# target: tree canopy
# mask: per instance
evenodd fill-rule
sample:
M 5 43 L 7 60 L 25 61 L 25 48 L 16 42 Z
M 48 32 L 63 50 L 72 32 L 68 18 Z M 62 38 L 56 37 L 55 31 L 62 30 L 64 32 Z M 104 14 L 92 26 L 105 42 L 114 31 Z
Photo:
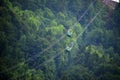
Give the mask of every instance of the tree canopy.
M 120 29 L 119 25 L 120 19 L 120 4 L 117 4 L 115 9 L 110 9 L 99 0 L 0 0 L 0 80 L 120 80 Z M 67 33 L 70 28 L 72 31 L 72 35 L 68 37 Z M 70 51 L 66 51 L 66 47 L 71 48 Z M 101 11 L 98 15 L 96 14 Z M 96 18 L 93 20 L 94 16 Z

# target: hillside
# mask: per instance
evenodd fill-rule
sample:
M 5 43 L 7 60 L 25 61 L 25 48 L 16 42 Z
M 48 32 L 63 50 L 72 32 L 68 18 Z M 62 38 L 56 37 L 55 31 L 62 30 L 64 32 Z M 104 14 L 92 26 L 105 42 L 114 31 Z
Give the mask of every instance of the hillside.
M 116 5 L 115 9 L 109 9 L 109 7 L 104 4 L 99 0 L 0 0 L 0 80 L 120 80 L 120 28 L 119 24 L 120 20 L 120 4 Z

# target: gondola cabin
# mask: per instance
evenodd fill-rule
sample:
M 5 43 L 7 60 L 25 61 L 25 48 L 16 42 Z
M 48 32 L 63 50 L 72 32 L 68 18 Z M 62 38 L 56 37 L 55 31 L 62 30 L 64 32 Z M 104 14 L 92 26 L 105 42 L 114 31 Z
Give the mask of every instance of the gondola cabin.
M 72 37 L 72 32 L 73 34 L 72 29 L 68 29 L 67 35 L 68 37 Z
M 74 43 L 72 41 L 69 45 L 69 46 L 66 47 L 66 51 L 69 52 L 72 50 Z

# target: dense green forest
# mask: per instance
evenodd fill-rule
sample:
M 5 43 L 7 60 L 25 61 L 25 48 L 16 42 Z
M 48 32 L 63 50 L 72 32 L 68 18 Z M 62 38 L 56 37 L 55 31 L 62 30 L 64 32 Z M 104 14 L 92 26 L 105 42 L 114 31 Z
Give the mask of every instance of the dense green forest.
M 99 0 L 0 0 L 0 80 L 120 80 L 120 22 L 120 4 L 117 4 L 114 10 L 109 8 Z M 67 34 L 69 29 L 71 29 L 71 35 Z

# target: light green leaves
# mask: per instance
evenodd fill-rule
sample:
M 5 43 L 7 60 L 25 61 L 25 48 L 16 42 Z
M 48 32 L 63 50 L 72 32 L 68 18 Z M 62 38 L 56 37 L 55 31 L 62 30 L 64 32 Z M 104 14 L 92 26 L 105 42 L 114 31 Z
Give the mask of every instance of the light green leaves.
M 104 51 L 102 46 L 98 46 L 92 45 L 91 46 L 87 46 L 85 49 L 85 51 L 91 54 L 98 54 L 96 55 L 100 58 L 102 58 L 104 53 L 103 51 Z

